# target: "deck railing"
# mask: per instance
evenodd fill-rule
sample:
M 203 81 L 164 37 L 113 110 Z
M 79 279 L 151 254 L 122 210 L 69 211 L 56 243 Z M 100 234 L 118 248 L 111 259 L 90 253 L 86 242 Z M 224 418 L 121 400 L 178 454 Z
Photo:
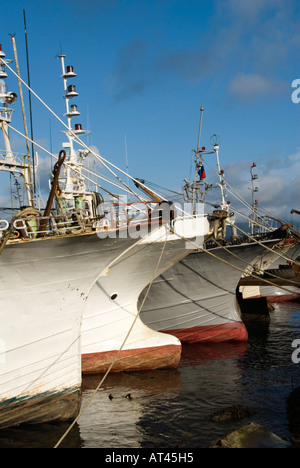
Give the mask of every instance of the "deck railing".
M 139 230 L 146 226 L 158 226 L 164 223 L 171 223 L 175 217 L 175 211 L 171 204 L 165 203 L 161 204 L 156 202 L 134 202 L 130 203 L 119 203 L 110 205 L 110 209 L 100 216 L 91 217 L 88 210 L 74 210 L 61 214 L 46 216 L 22 215 L 21 211 L 10 223 L 5 220 L 0 220 L 0 241 L 5 234 L 9 229 L 11 233 L 10 239 L 14 240 L 20 238 L 29 240 L 52 236 L 60 236 L 95 231 L 116 231 L 127 229 Z

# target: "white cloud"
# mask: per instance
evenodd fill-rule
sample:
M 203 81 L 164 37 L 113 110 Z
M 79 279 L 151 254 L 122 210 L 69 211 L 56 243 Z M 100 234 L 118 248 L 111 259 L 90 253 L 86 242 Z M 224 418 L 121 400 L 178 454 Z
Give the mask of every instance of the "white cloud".
M 228 87 L 230 93 L 238 98 L 247 100 L 255 97 L 273 95 L 281 92 L 286 88 L 286 84 L 275 80 L 270 78 L 266 78 L 258 74 L 252 73 L 247 74 L 243 73 L 239 73 L 232 79 Z
M 288 155 L 280 161 L 276 158 L 271 157 L 264 163 L 259 163 L 254 173 L 258 174 L 258 178 L 253 185 L 259 189 L 255 196 L 259 203 L 259 208 L 262 212 L 267 213 L 277 218 L 291 222 L 290 212 L 292 208 L 300 210 L 300 206 L 299 202 L 300 196 L 300 153 L 298 149 L 295 153 Z M 238 164 L 230 163 L 225 169 L 226 180 L 229 182 L 228 188 L 231 192 L 233 188 L 251 207 L 252 202 L 251 181 L 251 176 L 249 171 L 252 161 L 240 160 Z M 231 201 L 233 207 L 249 215 L 249 209 L 239 203 L 237 199 L 230 193 L 227 198 Z M 296 224 L 300 218 L 293 220 Z

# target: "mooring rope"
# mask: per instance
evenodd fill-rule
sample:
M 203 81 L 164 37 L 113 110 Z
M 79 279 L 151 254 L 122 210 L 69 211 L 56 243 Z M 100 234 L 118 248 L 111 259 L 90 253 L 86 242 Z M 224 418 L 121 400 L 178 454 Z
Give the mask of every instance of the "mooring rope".
M 4 238 L 1 242 L 0 247 L 0 257 L 10 237 L 10 233 L 11 234 L 9 230 L 8 231 L 7 230 Z
M 245 270 L 236 266 L 225 260 L 220 258 L 216 255 L 214 254 L 210 251 L 202 247 L 201 247 L 197 244 L 189 239 L 184 237 L 177 233 L 173 230 L 173 233 L 190 244 L 195 246 L 196 249 L 211 256 L 221 262 L 232 268 L 241 272 L 242 273 L 252 277 L 256 279 L 258 279 L 270 285 L 278 287 L 279 286 L 266 279 L 261 278 L 260 276 L 256 275 L 253 273 L 249 273 Z M 283 287 L 279 287 L 285 290 L 289 292 L 289 293 L 293 292 Z M 271 249 L 268 250 L 270 250 L 274 253 Z M 277 252 L 276 255 L 278 255 Z
M 222 248 L 228 253 L 239 260 L 243 263 L 249 266 L 249 263 L 241 257 L 240 257 L 236 254 L 221 244 L 215 239 L 214 238 L 214 242 L 221 248 Z M 292 287 L 293 284 L 299 287 L 300 285 L 299 283 L 290 279 L 285 278 Z M 278 275 L 272 273 L 268 271 L 268 275 L 276 279 L 282 279 L 282 277 Z M 280 289 L 284 289 L 284 287 L 282 287 L 279 285 L 275 283 L 273 285 L 280 288 Z M 285 290 L 292 293 L 293 292 L 286 289 Z M 277 252 L 273 252 L 277 255 L 278 257 L 278 253 Z M 257 278 L 261 279 L 263 278 L 259 277 Z M 299 295 L 300 293 L 300 288 L 299 290 Z M 273 246 L 276 247 L 277 245 Z
M 127 334 L 120 348 L 116 354 L 108 369 L 85 405 L 74 420 L 70 425 L 63 435 L 56 444 L 53 448 L 57 448 L 62 442 L 92 402 L 95 396 L 110 372 L 125 344 L 140 314 L 142 308 L 149 293 L 154 280 L 156 278 L 158 269 L 162 259 L 163 253 L 164 253 L 167 241 L 167 232 L 165 238 L 161 252 L 155 269 L 150 282 L 147 289 L 145 296 L 139 308 L 131 326 L 127 333 Z M 125 254 L 123 252 L 121 255 Z M 113 263 L 116 261 L 115 259 Z
M 252 241 L 253 241 L 262 246 L 267 250 L 273 252 L 271 251 L 273 250 L 266 246 L 261 242 L 257 239 L 246 232 L 236 225 L 232 223 L 228 222 L 229 225 L 234 227 L 245 235 Z M 293 261 L 295 265 L 300 265 L 300 263 L 296 261 L 298 260 L 293 260 L 289 257 L 286 257 L 285 255 L 278 253 L 277 255 L 282 258 L 288 261 Z
M 58 448 L 58 447 L 69 433 L 74 426 L 90 405 L 98 391 L 106 379 L 119 356 L 140 314 L 149 293 L 154 280 L 156 278 L 158 269 L 164 252 L 167 240 L 167 234 L 162 249 L 156 267 L 146 291 L 145 295 L 132 324 L 120 348 L 116 354 L 108 369 L 85 405 L 57 443 L 53 448 Z M 195 242 L 175 232 L 173 228 L 169 230 L 178 237 L 192 245 L 198 250 L 209 255 L 228 266 L 256 279 L 260 279 L 264 282 L 273 286 L 279 286 L 266 279 L 263 279 L 253 273 L 248 273 L 244 270 L 223 259 L 221 259 L 210 251 L 200 246 Z M 283 287 L 281 288 L 291 293 L 291 291 Z M 268 249 L 273 253 L 275 252 L 271 249 Z M 125 254 L 123 253 L 118 258 Z M 116 259 L 112 262 L 115 263 Z

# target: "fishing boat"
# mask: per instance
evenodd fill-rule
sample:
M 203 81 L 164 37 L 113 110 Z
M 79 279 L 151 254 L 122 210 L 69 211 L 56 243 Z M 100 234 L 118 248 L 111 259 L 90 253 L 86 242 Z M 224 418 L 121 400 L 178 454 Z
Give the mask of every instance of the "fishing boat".
M 208 217 L 202 214 L 195 218 L 183 212 L 179 214 L 171 202 L 162 200 L 158 202 L 146 201 L 131 191 L 138 201 L 125 203 L 118 197 L 113 196 L 114 202 L 109 201 L 108 205 L 102 199 L 98 207 L 101 215 L 96 224 L 97 235 L 102 241 L 112 243 L 114 255 L 91 281 L 85 300 L 82 318 L 81 337 L 82 373 L 86 374 L 125 371 L 145 370 L 178 366 L 181 354 L 181 343 L 171 335 L 162 334 L 146 326 L 139 317 L 138 298 L 144 288 L 150 288 L 154 279 L 194 249 L 194 245 L 189 245 L 187 239 L 194 239 L 201 244 L 212 235 L 212 228 Z M 88 198 L 83 179 L 82 166 L 73 146 L 74 138 L 71 125 L 74 109 L 73 105 L 69 110 L 68 101 L 68 94 L 76 92 L 75 86 L 66 84 L 71 72 L 73 78 L 74 69 L 69 67 L 65 71 L 64 56 L 60 54 L 66 99 L 66 114 L 68 118 L 68 143 L 63 146 L 69 148 L 69 155 L 64 176 L 59 180 L 60 194 L 56 198 L 56 202 L 62 209 L 63 214 L 70 200 L 76 197 L 75 206 L 82 208 L 92 205 Z M 83 131 L 81 126 L 75 125 L 75 131 Z M 80 190 L 73 185 L 75 180 Z M 97 256 L 93 261 L 98 262 Z
M 298 256 L 299 252 L 299 246 L 297 246 L 289 252 L 290 259 L 284 263 L 282 258 L 278 259 L 271 267 L 270 269 L 266 269 L 261 277 L 254 278 L 246 277 L 241 279 L 239 285 L 239 289 L 244 299 L 266 298 L 269 304 L 287 302 L 300 302 L 300 279 L 298 273 L 300 256 Z M 297 264 L 294 263 L 296 260 Z
M 197 239 L 200 246 L 206 237 L 212 234 L 211 224 L 207 216 L 198 217 L 197 222 L 189 216 L 176 214 L 169 206 L 138 199 L 137 203 L 120 203 L 119 197 L 111 193 L 114 202 L 106 209 L 99 193 L 88 190 L 84 181 L 84 159 L 89 153 L 101 160 L 102 167 L 108 165 L 107 161 L 88 148 L 79 138 L 83 130 L 80 124 L 71 125 L 72 118 L 79 115 L 77 107 L 68 105 L 70 100 L 77 96 L 76 87 L 67 83 L 76 76 L 73 67 L 64 65 L 64 55 L 60 54 L 67 122 L 63 127 L 67 138 L 58 156 L 51 154 L 56 160 L 45 209 L 38 206 L 34 182 L 37 167 L 28 148 L 26 155 L 17 155 L 12 150 L 10 131 L 16 130 L 11 124 L 16 94 L 7 91 L 6 81 L 8 69 L 17 77 L 19 83 L 27 86 L 30 92 L 37 96 L 11 67 L 1 47 L 0 52 L 0 97 L 1 101 L 0 122 L 4 145 L 0 158 L 0 171 L 10 175 L 18 184 L 22 183 L 27 199 L 22 202 L 11 218 L 0 220 L 0 302 L 1 333 L 0 338 L 0 428 L 22 424 L 75 419 L 80 407 L 82 371 L 88 373 L 168 367 L 175 367 L 180 360 L 181 344 L 176 337 L 154 331 L 141 322 L 138 312 L 137 299 L 142 290 L 156 277 L 189 253 L 194 247 L 187 245 L 187 239 Z M 24 124 L 25 141 L 33 143 Z M 81 151 L 75 151 L 74 143 L 80 144 Z
M 268 303 L 293 302 L 300 302 L 300 283 L 298 278 L 299 264 L 299 242 L 295 242 L 295 246 L 288 249 L 288 256 L 280 256 L 259 275 L 255 279 L 243 274 L 239 284 L 239 292 L 240 296 L 243 300 L 252 299 L 265 298 Z M 249 226 L 252 235 L 257 235 L 264 231 L 266 216 L 280 225 L 282 230 L 284 225 L 288 228 L 292 227 L 292 223 L 288 225 L 270 215 L 259 216 L 257 211 L 259 203 L 256 195 L 259 189 L 254 182 L 258 179 L 258 175 L 254 171 L 256 165 L 254 162 L 250 168 L 251 177 L 252 205 L 252 211 L 249 220 Z M 292 209 L 291 214 L 295 213 L 299 214 L 299 211 Z M 295 232 L 295 241 L 300 235 Z
M 201 114 L 197 150 L 195 150 L 195 176 L 192 182 L 185 180 L 184 191 L 192 202 L 203 202 L 208 189 L 212 185 L 204 183 L 205 173 L 203 158 L 206 154 L 216 154 L 220 190 L 221 188 L 221 207 L 213 212 L 217 217 L 222 217 L 223 223 L 222 227 L 215 230 L 214 242 L 208 241 L 204 248 L 197 249 L 179 262 L 154 281 L 152 288 L 144 302 L 145 291 L 141 294 L 140 301 L 144 301 L 141 313 L 142 320 L 151 328 L 172 334 L 180 339 L 182 343 L 216 342 L 233 341 L 247 341 L 248 334 L 242 319 L 236 295 L 237 286 L 242 275 L 259 275 L 295 243 L 295 239 L 291 237 L 286 229 L 271 230 L 269 234 L 254 237 L 245 235 L 238 236 L 237 230 L 230 207 L 225 198 L 226 183 L 219 159 L 219 138 L 214 135 L 212 139 L 213 151 L 206 151 L 205 147 L 200 148 L 201 121 L 204 108 L 201 106 Z M 226 240 L 226 230 L 230 224 L 232 230 L 231 237 Z

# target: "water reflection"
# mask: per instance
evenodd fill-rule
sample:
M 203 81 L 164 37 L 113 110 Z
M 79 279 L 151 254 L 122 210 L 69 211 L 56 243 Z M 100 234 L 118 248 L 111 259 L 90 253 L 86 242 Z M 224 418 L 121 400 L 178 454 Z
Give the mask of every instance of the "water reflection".
M 236 359 L 240 358 L 244 356 L 248 348 L 248 343 L 243 342 L 241 343 L 232 343 L 212 343 L 194 344 L 184 345 L 182 351 L 182 355 L 181 360 L 179 364 L 179 368 L 190 366 L 197 366 L 211 361 L 215 361 L 232 359 Z
M 58 424 L 50 424 L 30 425 L 26 425 L 10 429 L 0 431 L 0 448 L 53 448 L 68 429 L 69 425 L 68 423 Z M 61 448 L 80 448 L 83 444 L 78 425 L 75 425 L 73 429 L 70 431 L 69 436 L 65 439 L 61 445 Z
M 183 346 L 182 358 L 178 368 L 153 371 L 110 374 L 72 430 L 62 442 L 61 447 L 148 448 L 178 447 L 193 448 L 209 446 L 212 442 L 240 426 L 251 421 L 256 422 L 282 437 L 290 437 L 285 405 L 287 397 L 293 388 L 300 385 L 300 364 L 294 364 L 291 358 L 293 340 L 300 339 L 300 306 L 293 304 L 281 304 L 276 306 L 269 323 L 248 323 L 249 343 L 205 344 L 193 344 Z M 54 447 L 69 426 L 65 425 L 46 425 L 0 431 L 0 447 Z M 210 420 L 210 415 L 217 410 L 238 403 L 252 407 L 257 412 L 254 416 L 239 423 L 215 423 Z M 83 407 L 92 395 L 103 376 L 96 375 L 83 377 Z
M 223 404 L 225 396 L 234 402 L 238 399 L 237 383 L 239 379 L 239 361 L 245 354 L 248 347 L 247 343 L 238 344 L 229 343 L 223 344 L 187 345 L 183 347 L 182 358 L 178 369 L 172 370 L 168 369 L 148 372 L 113 374 L 109 375 L 103 386 L 101 391 L 94 400 L 91 410 L 80 422 L 80 432 L 84 439 L 89 441 L 87 446 L 95 446 L 101 439 L 103 447 L 183 447 L 199 446 L 203 437 L 203 432 L 211 431 L 205 424 L 213 410 Z M 98 383 L 99 376 L 89 376 L 84 379 L 84 394 L 87 399 Z M 126 397 L 129 393 L 132 397 L 129 401 Z M 97 417 L 98 411 L 101 416 L 101 420 Z

